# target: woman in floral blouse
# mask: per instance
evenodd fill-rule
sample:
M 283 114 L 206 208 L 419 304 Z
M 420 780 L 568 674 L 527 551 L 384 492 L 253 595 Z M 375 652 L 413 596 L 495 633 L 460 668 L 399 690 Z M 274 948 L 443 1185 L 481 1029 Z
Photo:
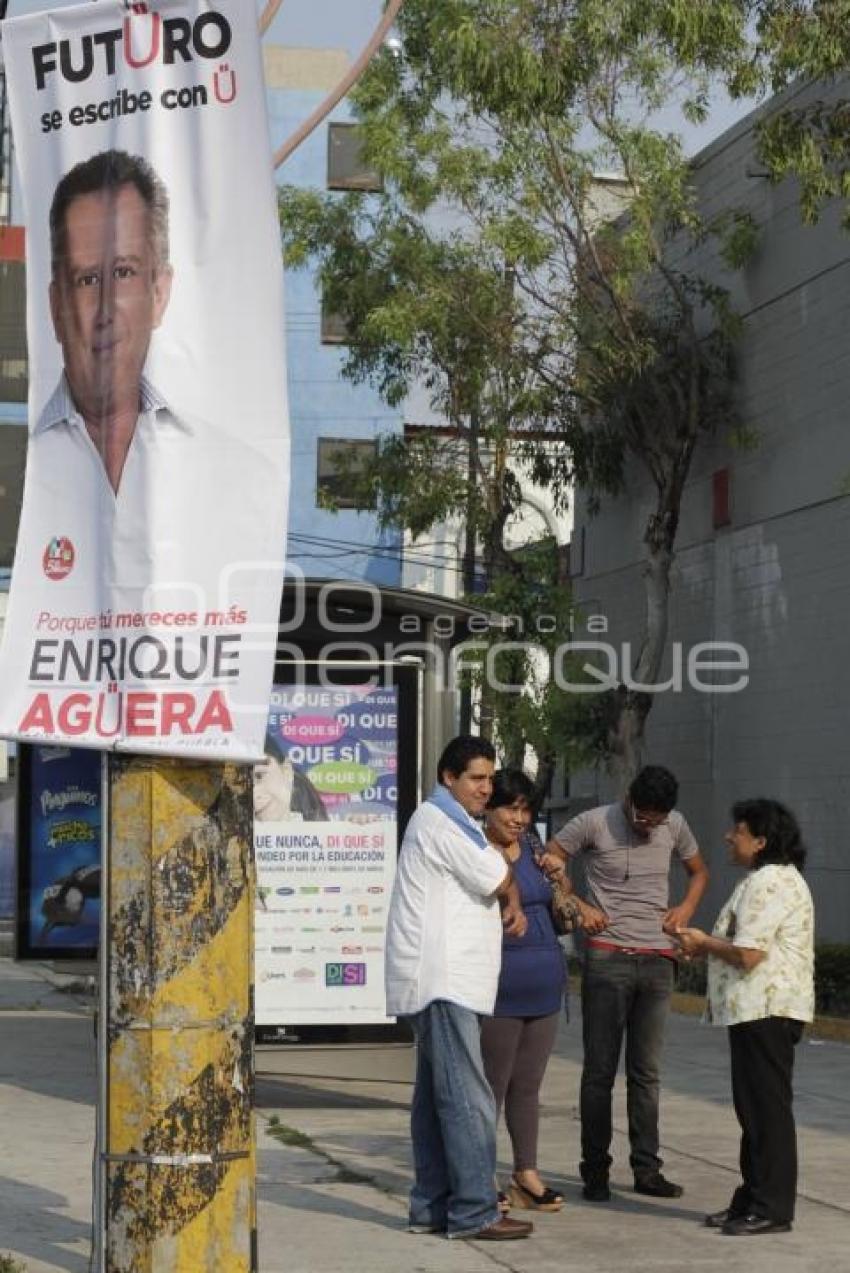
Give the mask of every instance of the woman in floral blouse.
M 748 871 L 723 907 L 711 935 L 689 926 L 677 931 L 684 954 L 708 956 L 708 1020 L 729 1029 L 733 1102 L 742 1133 L 740 1163 L 743 1180 L 726 1208 L 706 1217 L 706 1224 L 736 1236 L 790 1231 L 794 1214 L 797 1174 L 796 1137 L 792 1106 L 793 1051 L 814 1011 L 814 925 L 812 896 L 801 875 L 805 855 L 796 818 L 782 805 L 767 798 L 735 803 L 732 812 L 734 826 L 726 835 L 732 861 Z

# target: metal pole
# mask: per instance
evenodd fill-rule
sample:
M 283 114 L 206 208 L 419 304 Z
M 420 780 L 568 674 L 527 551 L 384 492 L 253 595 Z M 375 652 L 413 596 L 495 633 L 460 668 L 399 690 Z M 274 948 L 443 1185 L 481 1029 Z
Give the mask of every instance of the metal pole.
M 466 498 L 467 510 L 462 571 L 462 582 L 466 600 L 469 604 L 476 585 L 476 560 L 477 534 L 475 513 L 476 503 L 475 491 L 478 468 L 478 422 L 477 411 L 470 415 L 467 445 L 467 493 Z M 460 699 L 460 734 L 470 734 L 472 727 L 472 688 L 468 683 L 461 688 Z
M 103 1273 L 250 1273 L 257 1268 L 255 1168 L 253 1125 L 253 868 L 251 768 L 240 766 L 109 756 L 108 890 L 103 897 L 109 936 L 105 982 L 106 1018 L 100 1024 L 105 1046 L 106 1117 L 101 1119 L 104 1140 L 105 1212 Z
M 98 1273 L 254 1273 L 258 1269 L 253 1091 L 253 915 L 254 901 L 253 812 L 250 768 L 109 755 L 104 814 L 105 837 L 101 961 L 100 1080 L 96 1185 Z M 274 156 L 276 167 L 298 147 L 360 77 L 395 19 L 403 0 L 389 0 L 386 12 L 360 57 L 337 87 Z M 260 20 L 265 31 L 280 5 L 270 0 Z
M 272 162 L 275 168 L 280 167 L 325 118 L 359 80 L 391 29 L 402 7 L 403 0 L 388 0 L 384 14 L 363 50 L 346 74 L 315 110 L 275 152 Z
M 96 1115 L 95 1158 L 93 1176 L 93 1213 L 95 1226 L 92 1267 L 95 1273 L 105 1273 L 106 1191 L 105 1157 L 107 1142 L 106 1124 L 108 1108 L 108 1051 L 109 987 L 108 955 L 110 947 L 109 908 L 108 902 L 110 891 L 109 813 L 110 775 L 108 754 L 101 754 L 101 891 L 98 960 L 98 1007 L 95 1021 L 97 1057 L 98 1099 Z

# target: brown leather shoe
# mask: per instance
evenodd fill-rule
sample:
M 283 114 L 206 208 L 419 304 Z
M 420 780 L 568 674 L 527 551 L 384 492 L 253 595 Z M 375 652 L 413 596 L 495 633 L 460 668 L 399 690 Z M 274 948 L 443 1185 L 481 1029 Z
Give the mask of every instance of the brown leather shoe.
M 515 1220 L 504 1216 L 496 1222 L 482 1229 L 468 1233 L 464 1232 L 453 1236 L 468 1240 L 483 1240 L 494 1241 L 513 1240 L 527 1237 L 533 1232 L 533 1223 Z

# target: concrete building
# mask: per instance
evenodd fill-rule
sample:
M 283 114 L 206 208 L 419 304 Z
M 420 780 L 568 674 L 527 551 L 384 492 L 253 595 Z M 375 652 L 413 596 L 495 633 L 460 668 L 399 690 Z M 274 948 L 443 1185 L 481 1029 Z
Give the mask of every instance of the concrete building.
M 737 447 L 722 435 L 697 450 L 685 495 L 673 582 L 669 640 L 686 654 L 699 642 L 734 642 L 745 648 L 749 664 L 746 686 L 735 693 L 699 693 L 688 685 L 658 695 L 647 725 L 647 759 L 671 765 L 682 781 L 681 803 L 714 868 L 711 891 L 701 914 L 708 920 L 731 886 L 721 837 L 733 799 L 764 794 L 786 801 L 799 816 L 811 851 L 806 875 L 815 893 L 819 940 L 850 940 L 850 871 L 845 852 L 850 773 L 848 629 L 850 625 L 850 436 L 846 421 L 850 384 L 850 239 L 840 223 L 843 207 L 828 207 L 816 227 L 802 225 L 795 182 L 771 185 L 757 159 L 754 132 L 758 112 L 725 133 L 693 160 L 701 209 L 709 216 L 733 205 L 748 209 L 762 228 L 758 253 L 742 274 L 731 276 L 707 244 L 697 264 L 706 276 L 728 287 L 744 325 L 740 345 L 740 415 L 757 439 L 751 450 Z M 606 616 L 610 630 L 599 638 L 615 648 L 639 640 L 642 625 L 641 544 L 651 494 L 631 473 L 628 491 L 591 519 L 579 508 L 573 558 L 581 572 L 573 582 L 585 611 Z M 570 794 L 586 801 L 610 794 L 610 786 L 598 773 L 575 776 Z M 765 108 L 847 94 L 847 83 L 799 89 Z

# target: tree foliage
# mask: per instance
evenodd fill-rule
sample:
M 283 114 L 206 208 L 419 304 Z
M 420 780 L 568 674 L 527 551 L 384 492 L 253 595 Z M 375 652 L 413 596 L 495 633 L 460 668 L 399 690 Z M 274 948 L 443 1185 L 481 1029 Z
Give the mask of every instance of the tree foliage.
M 729 266 L 739 267 L 753 248 L 755 229 L 747 215 L 734 207 L 707 222 L 698 206 L 681 138 L 656 125 L 659 109 L 674 97 L 692 119 L 705 117 L 712 77 L 745 78 L 749 54 L 746 4 L 731 0 L 407 0 L 399 21 L 402 52 L 378 57 L 355 94 L 366 160 L 385 178 L 381 195 L 324 196 L 287 189 L 281 193 L 281 222 L 289 265 L 317 262 L 326 302 L 346 316 L 349 334 L 345 375 L 373 383 L 389 402 L 400 402 L 415 382 L 427 385 L 433 407 L 446 419 L 450 436 L 386 440 L 366 481 L 384 519 L 420 532 L 453 512 L 472 517 L 483 543 L 490 581 L 523 573 L 504 548 L 503 529 L 520 500 L 516 473 L 523 469 L 548 488 L 553 507 L 565 509 L 576 481 L 594 504 L 621 491 L 625 474 L 636 466 L 649 480 L 655 498 L 645 528 L 647 609 L 636 681 L 655 681 L 666 643 L 670 572 L 684 487 L 698 438 L 734 424 L 733 355 L 737 329 L 726 291 L 700 274 L 695 253 L 710 241 Z M 636 763 L 651 697 L 625 687 L 603 741 L 627 772 Z
M 850 230 L 850 99 L 831 91 L 808 97 L 803 104 L 798 103 L 796 90 L 808 81 L 816 81 L 826 91 L 850 69 L 850 0 L 757 0 L 747 6 L 750 22 L 747 47 L 727 70 L 725 77 L 733 96 L 760 97 L 784 93 L 757 125 L 760 155 L 772 180 L 777 183 L 792 175 L 798 179 L 800 208 L 804 220 L 814 224 L 827 204 L 838 198 L 844 205 L 843 224 Z

